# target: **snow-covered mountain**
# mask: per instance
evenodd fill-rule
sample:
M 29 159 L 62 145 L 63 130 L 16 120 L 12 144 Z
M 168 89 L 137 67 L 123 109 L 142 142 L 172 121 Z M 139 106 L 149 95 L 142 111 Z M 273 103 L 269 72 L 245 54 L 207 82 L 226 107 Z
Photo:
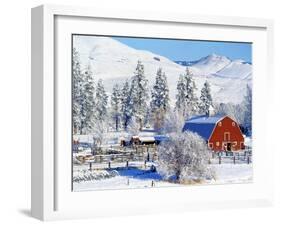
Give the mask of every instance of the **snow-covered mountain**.
M 219 56 L 215 54 L 211 54 L 199 60 L 198 62 L 191 66 L 191 70 L 194 74 L 199 75 L 208 75 L 213 74 L 221 70 L 231 63 L 231 60 L 224 56 Z
M 148 51 L 134 49 L 114 39 L 106 37 L 86 36 L 74 36 L 73 41 L 73 46 L 79 52 L 82 66 L 85 67 L 90 64 L 96 80 L 102 78 L 104 82 L 107 92 L 111 93 L 113 84 L 117 83 L 121 83 L 133 76 L 138 60 L 140 60 L 144 65 L 145 76 L 147 77 L 150 87 L 152 87 L 155 79 L 156 73 L 159 67 L 166 73 L 170 90 L 170 97 L 172 101 L 175 99 L 176 91 L 176 86 L 179 75 L 185 72 L 186 67 L 178 63 L 172 61 L 167 58 Z M 194 75 L 195 82 L 198 88 L 198 95 L 200 95 L 200 91 L 206 79 L 210 82 L 214 99 L 217 102 L 229 102 L 238 103 L 242 101 L 245 94 L 247 84 L 251 82 L 252 65 L 240 60 L 232 61 L 224 56 L 219 56 L 215 54 L 211 54 L 194 62 L 189 66 Z

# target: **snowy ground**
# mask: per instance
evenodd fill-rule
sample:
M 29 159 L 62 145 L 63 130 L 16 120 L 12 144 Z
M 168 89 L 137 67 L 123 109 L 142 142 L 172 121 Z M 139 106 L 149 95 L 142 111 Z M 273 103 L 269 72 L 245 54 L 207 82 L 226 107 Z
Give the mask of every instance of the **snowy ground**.
M 78 178 L 86 172 L 92 174 L 92 177 L 87 176 L 86 181 L 74 182 L 73 187 L 74 191 L 106 190 L 107 189 L 119 189 L 142 188 L 151 188 L 153 183 L 153 187 L 182 186 L 187 186 L 185 185 L 181 185 L 165 181 L 162 178 L 157 172 L 153 172 L 149 169 L 152 164 L 147 162 L 146 169 L 143 162 L 134 162 L 130 164 L 128 170 L 124 165 L 124 163 L 117 163 L 114 165 L 112 165 L 112 169 L 108 170 L 105 164 L 100 164 L 95 167 L 100 168 L 90 171 L 88 169 L 88 165 L 82 165 L 80 166 L 74 165 L 74 170 L 73 172 L 74 178 Z M 248 183 L 252 182 L 252 164 L 248 164 L 244 163 L 240 164 L 223 163 L 221 164 L 213 163 L 212 166 L 216 172 L 216 180 L 206 181 L 206 184 L 218 184 L 241 183 Z

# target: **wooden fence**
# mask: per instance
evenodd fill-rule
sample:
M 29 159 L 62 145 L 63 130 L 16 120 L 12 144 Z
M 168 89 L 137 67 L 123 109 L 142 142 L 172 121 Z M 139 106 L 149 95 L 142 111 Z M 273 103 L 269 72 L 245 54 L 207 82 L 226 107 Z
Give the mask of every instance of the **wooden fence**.
M 249 164 L 252 163 L 252 151 L 249 149 L 247 149 L 247 150 L 243 152 L 239 152 L 235 153 L 236 152 L 226 153 L 218 153 L 212 152 L 212 158 L 210 159 L 210 163 L 219 163 L 217 164 L 229 163 L 238 164 L 245 163 Z

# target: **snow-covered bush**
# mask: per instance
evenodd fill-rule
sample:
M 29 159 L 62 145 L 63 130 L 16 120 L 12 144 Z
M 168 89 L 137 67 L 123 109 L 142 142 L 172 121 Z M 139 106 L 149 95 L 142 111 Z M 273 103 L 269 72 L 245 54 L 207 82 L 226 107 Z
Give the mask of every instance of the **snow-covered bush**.
M 169 140 L 159 145 L 158 153 L 159 155 L 159 164 L 158 171 L 164 178 L 168 179 L 175 178 L 175 181 L 180 183 L 202 181 L 202 180 L 211 179 L 214 177 L 214 173 L 209 164 L 210 152 L 207 147 L 206 142 L 198 135 L 194 133 L 190 132 L 186 132 L 182 133 L 173 133 L 169 134 Z

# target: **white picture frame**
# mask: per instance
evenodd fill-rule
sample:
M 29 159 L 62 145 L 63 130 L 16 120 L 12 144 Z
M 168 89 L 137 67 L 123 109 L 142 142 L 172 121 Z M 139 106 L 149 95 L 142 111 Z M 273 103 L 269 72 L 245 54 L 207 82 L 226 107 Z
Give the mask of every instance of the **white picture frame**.
M 31 210 L 32 216 L 42 220 L 49 220 L 94 217 L 181 211 L 217 208 L 232 208 L 262 206 L 271 205 L 273 201 L 273 178 L 268 176 L 273 170 L 273 150 L 267 149 L 268 136 L 266 123 L 268 106 L 270 106 L 271 86 L 273 82 L 272 64 L 273 54 L 273 24 L 271 20 L 235 17 L 207 16 L 158 13 L 108 10 L 52 5 L 44 5 L 32 9 L 32 168 L 32 191 Z M 71 75 L 69 78 L 56 75 L 69 75 L 70 66 L 63 63 L 69 60 L 65 54 L 60 56 L 59 47 L 64 44 L 59 40 L 74 32 L 73 29 L 80 27 L 80 31 L 85 32 L 83 23 L 94 23 L 99 29 L 100 34 L 107 32 L 98 25 L 104 21 L 108 23 L 107 27 L 111 30 L 111 34 L 121 34 L 133 35 L 138 33 L 138 37 L 147 32 L 155 30 L 155 26 L 176 26 L 189 26 L 194 28 L 192 36 L 195 40 L 208 34 L 208 29 L 218 28 L 219 33 L 204 38 L 207 39 L 221 39 L 222 35 L 224 40 L 233 40 L 244 41 L 245 37 L 254 44 L 253 57 L 254 64 L 253 107 L 254 146 L 257 150 L 254 156 L 254 182 L 250 184 L 216 185 L 210 186 L 194 186 L 166 188 L 82 192 L 72 193 L 70 184 L 71 172 L 68 165 L 61 159 L 70 158 L 71 150 L 61 151 L 60 147 L 67 147 L 71 132 L 68 121 L 64 122 L 61 116 L 70 109 L 69 103 L 63 103 L 64 98 L 71 98 L 69 86 L 71 82 Z M 143 30 L 136 31 L 136 29 L 126 30 L 126 26 L 131 26 L 138 23 Z M 125 26 L 118 29 L 111 24 L 124 22 Z M 57 136 L 68 137 L 65 141 L 58 140 Z M 261 149 L 266 149 L 267 156 L 262 156 Z M 160 30 L 152 36 L 163 36 Z M 178 31 L 174 33 L 186 38 L 186 32 L 180 35 Z M 236 29 L 243 32 L 234 32 L 230 29 Z M 112 203 L 119 203 L 117 208 Z M 66 80 L 65 86 L 60 85 Z M 215 194 L 222 194 L 213 198 Z M 161 29 L 166 32 L 170 29 Z M 64 118 L 69 121 L 69 116 Z M 59 67 L 58 63 L 62 62 Z

